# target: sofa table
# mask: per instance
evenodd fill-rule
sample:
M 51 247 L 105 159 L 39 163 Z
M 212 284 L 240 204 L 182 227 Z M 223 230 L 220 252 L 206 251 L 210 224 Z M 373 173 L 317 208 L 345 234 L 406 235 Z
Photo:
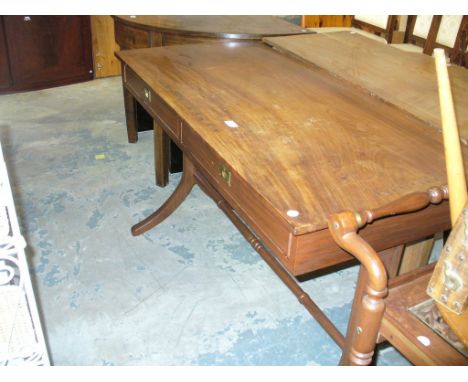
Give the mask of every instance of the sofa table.
M 340 79 L 323 69 L 258 43 L 237 42 L 213 43 L 122 51 L 117 54 L 123 65 L 123 85 L 145 108 L 184 153 L 184 171 L 180 183 L 170 198 L 155 212 L 132 228 L 133 235 L 143 234 L 168 217 L 183 201 L 194 185 L 198 184 L 226 214 L 250 243 L 343 350 L 343 364 L 370 364 L 378 332 L 372 325 L 364 328 L 366 341 L 362 343 L 353 334 L 357 329 L 355 312 L 362 312 L 358 305 L 369 292 L 381 305 L 388 277 L 395 276 L 404 244 L 450 228 L 442 136 L 436 128 L 359 87 Z M 347 337 L 341 334 L 297 282 L 295 277 L 354 260 L 355 255 L 362 263 Z M 357 251 L 344 250 L 340 239 L 349 234 L 354 238 Z M 354 220 L 359 218 L 360 230 Z M 354 252 L 366 254 L 357 257 Z

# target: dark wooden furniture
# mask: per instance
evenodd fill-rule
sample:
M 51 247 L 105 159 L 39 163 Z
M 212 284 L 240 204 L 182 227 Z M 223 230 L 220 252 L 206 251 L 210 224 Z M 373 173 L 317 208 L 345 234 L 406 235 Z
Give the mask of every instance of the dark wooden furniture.
M 437 196 L 428 201 L 426 190 L 446 183 L 444 156 L 441 133 L 422 120 L 317 66 L 257 43 L 213 43 L 124 51 L 117 54 L 123 64 L 123 85 L 145 108 L 184 153 L 184 172 L 180 183 L 170 198 L 154 213 L 131 229 L 136 236 L 154 227 L 172 213 L 196 184 L 212 197 L 251 244 L 343 350 L 343 364 L 369 364 L 372 360 L 376 331 L 367 336 L 367 327 L 363 325 L 365 344 L 353 334 L 362 310 L 361 301 L 377 285 L 378 306 L 381 310 L 387 277 L 396 275 L 404 243 L 423 238 L 450 227 L 448 204 L 441 196 L 444 188 L 436 187 Z M 363 259 L 352 316 L 347 336 L 342 335 L 297 283 L 296 276 L 353 260 L 354 252 L 340 248 L 328 224 L 329 215 L 345 211 L 365 211 L 369 208 L 378 209 L 371 224 L 365 224 L 359 231 L 360 244 L 379 250 L 378 277 L 368 278 L 369 263 Z M 395 205 L 406 212 L 390 214 Z
M 356 232 L 377 220 L 391 216 L 417 211 L 425 208 L 429 205 L 437 205 L 448 198 L 448 186 L 430 188 L 425 192 L 413 193 L 377 209 L 358 211 L 348 211 L 330 215 L 329 229 L 336 242 L 344 249 L 353 254 L 362 263 L 360 277 L 365 278 L 365 283 L 358 284 L 358 292 L 354 301 L 352 314 L 348 327 L 348 336 L 342 359 L 342 364 L 366 365 L 371 358 L 377 342 L 389 341 L 416 365 L 468 365 L 468 359 L 440 336 L 435 333 L 414 315 L 409 310 L 429 299 L 426 290 L 435 264 L 432 264 L 422 269 L 417 269 L 393 279 L 392 275 L 374 249 Z
M 8 58 L 8 52 L 7 48 L 6 37 L 4 27 L 4 22 L 2 17 L 0 17 L 0 90 L 10 87 L 11 83 L 11 79 Z
M 0 16 L 0 93 L 45 88 L 89 80 L 93 78 L 93 70 L 90 25 L 89 16 Z
M 116 41 L 122 50 L 173 45 L 220 41 L 234 42 L 239 41 L 257 41 L 266 36 L 289 35 L 303 33 L 311 33 L 300 27 L 273 16 L 114 16 Z M 181 153 L 158 125 L 154 123 L 156 185 L 165 186 L 168 181 L 169 165 L 172 172 L 177 172 L 182 170 Z M 125 108 L 127 121 L 128 140 L 132 143 L 137 142 L 139 130 L 145 130 L 144 121 L 148 119 L 138 102 L 136 102 L 131 92 L 127 92 L 124 87 Z M 152 129 L 153 125 L 149 119 Z

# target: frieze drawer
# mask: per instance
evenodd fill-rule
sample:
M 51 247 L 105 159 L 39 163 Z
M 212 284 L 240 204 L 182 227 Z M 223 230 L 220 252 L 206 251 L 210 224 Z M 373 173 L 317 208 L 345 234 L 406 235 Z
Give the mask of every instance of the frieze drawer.
M 148 32 L 140 29 L 131 27 L 120 23 L 115 23 L 115 38 L 117 42 L 122 50 L 128 49 L 132 49 L 145 48 L 150 47 L 150 36 Z
M 159 124 L 174 138 L 180 141 L 180 125 L 176 113 L 156 94 L 150 88 L 139 76 L 137 76 L 133 70 L 127 66 L 124 67 L 124 79 L 126 86 L 134 95 L 137 99 Z

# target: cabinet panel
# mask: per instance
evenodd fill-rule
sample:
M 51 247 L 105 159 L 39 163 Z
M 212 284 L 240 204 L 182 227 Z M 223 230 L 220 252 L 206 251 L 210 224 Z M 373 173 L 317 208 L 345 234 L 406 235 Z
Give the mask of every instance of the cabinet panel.
M 3 17 L 9 56 L 11 75 L 14 89 L 17 90 L 64 84 L 93 78 L 90 25 L 89 16 L 5 16 Z
M 7 50 L 5 33 L 4 32 L 4 27 L 2 18 L 0 16 L 0 89 L 8 88 L 11 84 Z

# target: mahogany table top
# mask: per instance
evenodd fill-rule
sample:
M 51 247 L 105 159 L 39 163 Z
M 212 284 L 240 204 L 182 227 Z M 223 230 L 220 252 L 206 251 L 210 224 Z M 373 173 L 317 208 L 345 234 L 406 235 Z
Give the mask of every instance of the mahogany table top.
M 407 111 L 440 130 L 441 126 L 437 81 L 433 58 L 427 55 L 404 51 L 355 33 L 345 32 L 338 32 L 325 34 L 266 38 L 263 40 L 277 49 L 325 69 L 335 76 L 350 82 L 367 90 L 371 93 Z M 468 69 L 456 65 L 452 65 L 448 67 L 460 135 L 464 140 L 465 145 L 468 138 Z
M 144 80 L 225 162 L 229 164 L 235 173 L 249 184 L 253 194 L 286 220 L 296 235 L 326 228 L 329 213 L 378 207 L 413 192 L 426 190 L 432 186 L 446 184 L 444 153 L 441 134 L 419 119 L 362 89 L 332 75 L 327 71 L 280 53 L 265 44 L 232 42 L 228 43 L 201 44 L 121 51 L 117 55 Z M 290 210 L 298 211 L 298 216 L 287 215 Z
M 288 35 L 304 33 L 313 33 L 305 29 L 286 21 L 278 17 L 270 16 L 252 16 L 248 15 L 242 16 L 233 15 L 213 16 L 198 16 L 194 15 L 186 16 L 172 16 L 168 15 L 160 16 L 138 16 L 113 16 L 120 21 L 132 26 L 144 29 L 186 34 L 206 37 L 246 39 L 259 39 L 265 36 L 271 36 Z

